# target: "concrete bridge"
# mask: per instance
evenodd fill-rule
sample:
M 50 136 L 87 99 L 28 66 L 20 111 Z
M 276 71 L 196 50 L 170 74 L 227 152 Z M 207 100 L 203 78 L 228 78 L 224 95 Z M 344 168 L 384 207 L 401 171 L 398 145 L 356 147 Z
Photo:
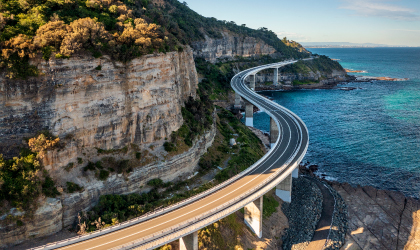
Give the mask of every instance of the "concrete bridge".
M 305 125 L 298 116 L 285 108 L 257 94 L 253 90 L 255 83 L 248 88 L 244 81 L 247 77 L 254 75 L 259 71 L 270 68 L 278 69 L 280 67 L 298 61 L 286 61 L 278 63 L 256 67 L 239 73 L 231 80 L 231 85 L 237 94 L 246 101 L 246 121 L 248 126 L 253 124 L 252 112 L 247 111 L 253 109 L 253 105 L 266 112 L 271 118 L 271 149 L 266 155 L 253 165 L 239 174 L 211 189 L 181 202 L 146 215 L 131 220 L 93 233 L 46 245 L 34 249 L 65 249 L 69 250 L 84 249 L 94 250 L 101 249 L 153 249 L 178 239 L 180 239 L 180 250 L 198 250 L 198 242 L 197 231 L 235 212 L 241 208 L 245 208 L 244 221 L 258 236 L 262 238 L 262 219 L 263 195 L 276 187 L 276 194 L 285 201 L 290 202 L 291 196 L 292 178 L 298 176 L 297 169 L 307 150 L 309 137 L 307 129 Z

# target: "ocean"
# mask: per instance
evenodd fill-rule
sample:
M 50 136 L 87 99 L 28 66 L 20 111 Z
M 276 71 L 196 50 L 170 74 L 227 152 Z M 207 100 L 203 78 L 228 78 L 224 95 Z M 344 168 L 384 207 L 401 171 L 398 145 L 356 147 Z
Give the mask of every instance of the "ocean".
M 262 93 L 273 98 L 278 103 L 291 110 L 301 117 L 309 129 L 310 141 L 308 152 L 302 162 L 319 165 L 318 175 L 323 176 L 330 180 L 349 183 L 353 185 L 369 185 L 377 188 L 400 191 L 407 195 L 419 198 L 420 194 L 420 48 L 346 48 L 330 49 L 310 49 L 311 52 L 328 56 L 339 61 L 344 68 L 366 71 L 368 73 L 351 73 L 351 75 L 402 78 L 409 78 L 409 80 L 396 82 L 380 81 L 361 83 L 351 83 L 339 86 L 356 87 L 356 90 L 348 91 L 338 89 L 318 90 L 302 90 L 287 92 L 272 92 L 266 91 Z M 269 117 L 263 112 L 254 114 L 254 126 L 260 130 L 269 131 Z

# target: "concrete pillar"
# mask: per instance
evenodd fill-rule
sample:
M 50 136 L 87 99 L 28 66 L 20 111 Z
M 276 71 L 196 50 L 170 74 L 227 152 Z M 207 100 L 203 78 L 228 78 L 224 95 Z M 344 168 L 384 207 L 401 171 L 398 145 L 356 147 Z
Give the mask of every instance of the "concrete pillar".
M 294 178 L 298 178 L 299 176 L 299 167 L 298 167 L 294 169 L 292 173 L 292 177 Z
M 250 203 L 244 207 L 244 221 L 247 226 L 260 238 L 262 238 L 262 223 L 263 203 L 263 197 L 261 197 Z
M 193 233 L 183 237 L 179 239 L 180 248 L 178 249 L 183 250 L 198 250 L 198 233 L 197 231 Z
M 285 178 L 281 183 L 276 186 L 276 195 L 281 199 L 286 202 L 291 202 L 292 181 L 292 174 L 291 174 Z
M 246 100 L 245 113 L 245 125 L 248 126 L 253 127 L 253 104 L 252 104 L 247 101 Z
M 278 85 L 278 68 L 274 68 L 274 74 L 273 83 L 274 85 Z
M 275 143 L 276 142 L 279 135 L 279 129 L 275 121 L 275 120 L 270 117 L 270 142 L 271 148 L 273 148 Z
M 241 100 L 242 100 L 240 95 L 237 93 L 235 93 L 235 101 L 234 108 L 237 109 L 241 109 Z
M 250 76 L 250 81 L 249 88 L 253 90 L 255 90 L 255 81 L 256 75 L 250 75 L 249 78 Z

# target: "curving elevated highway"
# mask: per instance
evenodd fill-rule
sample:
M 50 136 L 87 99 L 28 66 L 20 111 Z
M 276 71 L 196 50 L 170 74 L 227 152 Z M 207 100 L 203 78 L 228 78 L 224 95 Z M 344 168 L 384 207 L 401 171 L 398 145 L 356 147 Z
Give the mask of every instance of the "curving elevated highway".
M 262 208 L 262 196 L 288 178 L 301 161 L 307 151 L 309 136 L 306 126 L 295 114 L 283 107 L 257 94 L 244 84 L 244 79 L 248 76 L 264 69 L 280 67 L 298 61 L 289 61 L 279 63 L 261 66 L 243 71 L 236 75 L 231 81 L 232 88 L 243 98 L 267 113 L 275 122 L 279 131 L 279 136 L 269 152 L 255 164 L 243 172 L 221 184 L 205 192 L 167 208 L 91 234 L 49 244 L 35 249 L 61 249 L 72 250 L 87 249 L 91 250 L 108 249 L 152 249 L 181 238 L 181 244 L 187 244 L 181 249 L 196 249 L 196 231 L 248 205 L 254 203 L 260 199 Z M 250 225 L 261 238 L 261 231 L 255 230 L 255 225 Z M 257 224 L 261 222 L 262 214 L 260 220 L 256 219 Z M 191 237 L 192 241 L 188 242 Z

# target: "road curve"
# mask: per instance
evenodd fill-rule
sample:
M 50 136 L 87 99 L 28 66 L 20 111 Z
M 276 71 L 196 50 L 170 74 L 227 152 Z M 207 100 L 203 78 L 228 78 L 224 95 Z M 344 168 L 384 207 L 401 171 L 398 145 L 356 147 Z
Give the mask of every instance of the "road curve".
M 152 249 L 165 244 L 196 231 L 238 210 L 269 191 L 285 178 L 298 166 L 305 154 L 308 146 L 309 136 L 306 126 L 295 114 L 283 107 L 257 94 L 246 86 L 244 82 L 246 76 L 265 69 L 286 65 L 298 61 L 288 61 L 279 63 L 261 66 L 246 70 L 235 75 L 231 82 L 232 87 L 238 94 L 270 115 L 276 122 L 279 128 L 279 137 L 273 147 L 263 158 L 243 172 L 221 184 L 205 192 L 170 207 L 94 233 L 46 245 L 34 249 L 64 249 L 68 250 L 85 249 L 93 250 L 108 249 Z

